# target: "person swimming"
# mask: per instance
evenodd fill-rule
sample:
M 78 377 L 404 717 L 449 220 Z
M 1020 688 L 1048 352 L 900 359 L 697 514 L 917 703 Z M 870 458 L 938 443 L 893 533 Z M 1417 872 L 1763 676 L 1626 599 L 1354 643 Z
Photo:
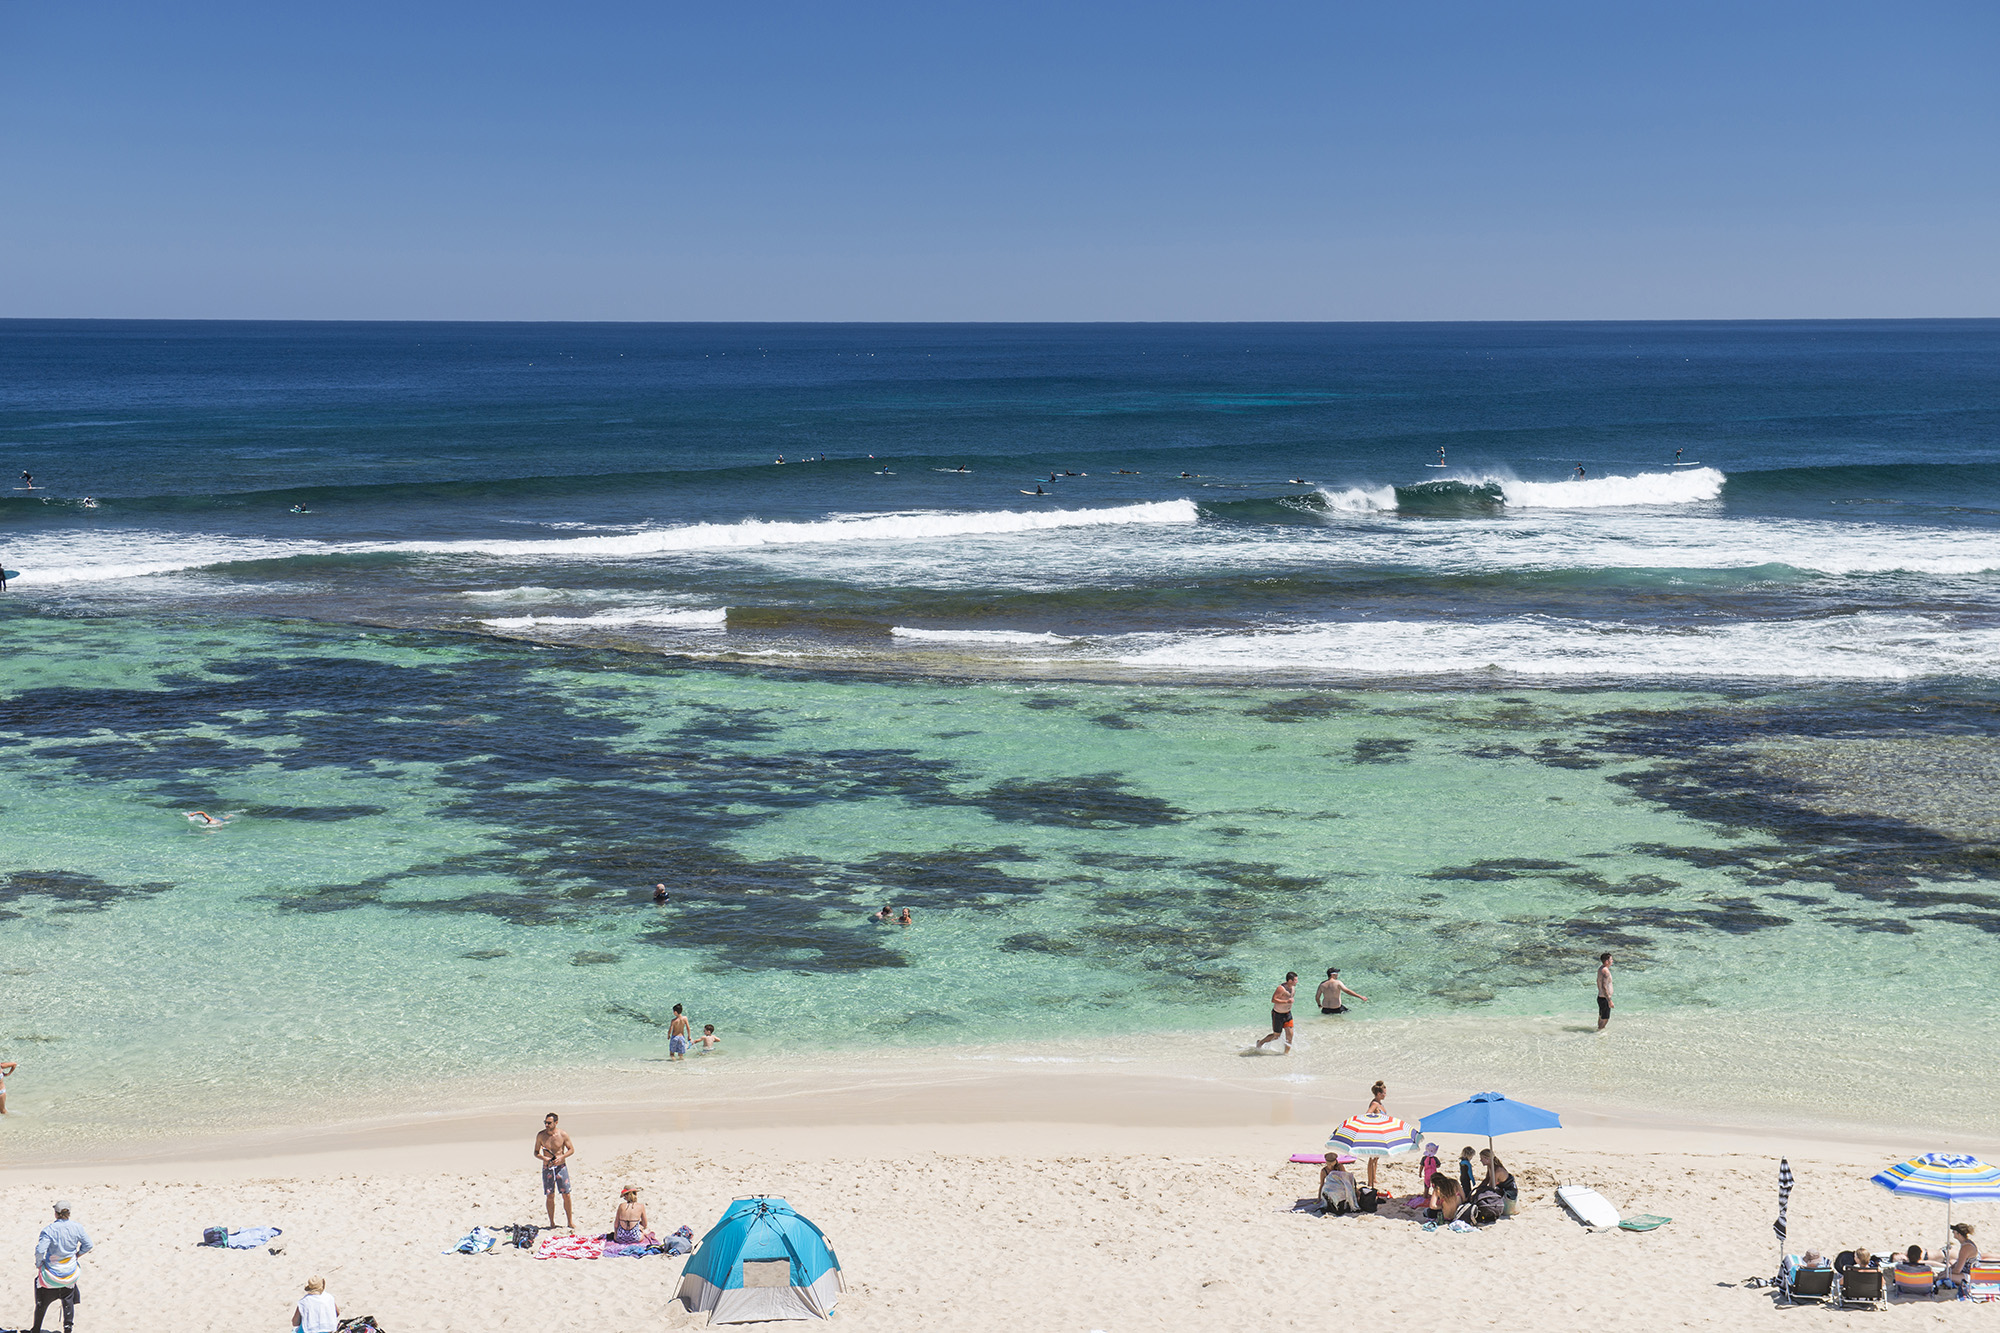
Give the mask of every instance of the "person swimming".
M 203 811 L 198 810 L 185 815 L 189 821 L 201 828 L 214 828 L 224 826 L 226 820 L 216 818 Z
M 652 896 L 652 901 L 656 904 L 666 904 L 668 899 L 665 883 L 656 883 Z

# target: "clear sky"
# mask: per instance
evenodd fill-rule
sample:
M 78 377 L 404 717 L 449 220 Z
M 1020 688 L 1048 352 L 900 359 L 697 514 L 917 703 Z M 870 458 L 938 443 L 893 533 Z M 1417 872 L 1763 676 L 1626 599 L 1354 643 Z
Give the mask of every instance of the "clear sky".
M 0 316 L 571 319 L 1490 319 L 2000 315 L 2000 3 L 1975 2 L 1368 3 L 781 3 L 181 4 L 0 0 Z

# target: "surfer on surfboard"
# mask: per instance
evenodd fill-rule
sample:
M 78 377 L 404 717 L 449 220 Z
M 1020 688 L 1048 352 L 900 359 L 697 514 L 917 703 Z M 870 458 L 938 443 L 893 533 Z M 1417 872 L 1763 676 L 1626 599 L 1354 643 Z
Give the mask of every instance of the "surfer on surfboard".
M 1585 469 L 1582 465 L 1578 465 L 1576 469 L 1575 480 L 1586 480 L 1586 473 Z

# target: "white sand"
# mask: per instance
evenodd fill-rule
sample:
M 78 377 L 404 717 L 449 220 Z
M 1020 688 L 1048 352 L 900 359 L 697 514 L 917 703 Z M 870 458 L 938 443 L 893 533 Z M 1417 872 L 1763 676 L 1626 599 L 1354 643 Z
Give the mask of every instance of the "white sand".
M 1321 1142 L 1327 1124 L 1291 1124 L 1258 1099 L 1196 1108 L 1183 1125 L 1150 1087 L 1100 1078 L 1062 1084 L 1066 1123 L 979 1120 L 966 1097 L 898 1089 L 895 1115 L 866 1116 L 866 1100 L 708 1107 L 690 1128 L 646 1130 L 634 1124 L 688 1118 L 627 1107 L 570 1111 L 580 1230 L 606 1230 L 618 1185 L 638 1183 L 660 1233 L 687 1222 L 699 1235 L 735 1195 L 780 1193 L 830 1234 L 851 1282 L 835 1324 L 873 1330 L 1315 1329 L 1343 1319 L 1410 1329 L 1504 1326 L 1569 1330 L 1772 1325 L 1779 1318 L 1908 1324 L 2000 1318 L 1992 1307 L 1898 1303 L 1885 1315 L 1774 1312 L 1770 1295 L 1739 1283 L 1774 1270 L 1775 1161 L 1788 1154 L 1798 1178 L 1791 1216 L 1795 1249 L 1940 1242 L 1943 1207 L 1893 1197 L 1866 1182 L 1885 1162 L 1939 1145 L 1690 1130 L 1576 1114 L 1579 1128 L 1503 1138 L 1499 1147 L 1523 1180 L 1523 1214 L 1477 1234 L 1425 1233 L 1411 1220 L 1321 1218 L 1284 1211 L 1313 1190 L 1314 1170 L 1284 1160 Z M 295 1145 L 339 1144 L 311 1154 L 245 1156 L 243 1142 L 187 1146 L 189 1155 L 141 1163 L 12 1169 L 0 1189 L 0 1253 L 16 1256 L 18 1285 L 0 1325 L 29 1321 L 29 1253 L 50 1199 L 66 1193 L 99 1247 L 85 1262 L 80 1330 L 279 1330 L 307 1276 L 323 1273 L 346 1314 L 375 1313 L 392 1332 L 577 1329 L 605 1333 L 699 1324 L 673 1304 L 681 1260 L 539 1261 L 513 1250 L 473 1258 L 438 1252 L 472 1225 L 544 1220 L 529 1144 L 544 1107 L 538 1103 L 472 1116 L 370 1126 Z M 1626 1213 L 1665 1213 L 1675 1220 L 1655 1233 L 1585 1233 L 1552 1204 L 1556 1182 L 1590 1183 Z M 200 1248 L 203 1226 L 283 1226 L 283 1255 Z M 970 1095 L 1002 1113 L 1053 1085 L 1024 1075 Z M 1959 1211 L 2000 1238 L 2000 1204 Z M 1412 1187 L 1414 1158 L 1389 1165 L 1384 1183 Z

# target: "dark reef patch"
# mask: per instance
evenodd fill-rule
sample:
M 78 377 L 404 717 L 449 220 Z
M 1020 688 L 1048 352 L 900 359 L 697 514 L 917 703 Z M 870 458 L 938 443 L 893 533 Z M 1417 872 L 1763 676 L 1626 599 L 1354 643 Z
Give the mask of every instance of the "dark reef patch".
M 1013 779 L 996 784 L 983 793 L 965 798 L 965 803 L 977 806 L 995 820 L 1077 828 L 1152 827 L 1180 822 L 1187 814 L 1163 800 L 1131 792 L 1129 784 L 1113 773 L 1040 781 Z

